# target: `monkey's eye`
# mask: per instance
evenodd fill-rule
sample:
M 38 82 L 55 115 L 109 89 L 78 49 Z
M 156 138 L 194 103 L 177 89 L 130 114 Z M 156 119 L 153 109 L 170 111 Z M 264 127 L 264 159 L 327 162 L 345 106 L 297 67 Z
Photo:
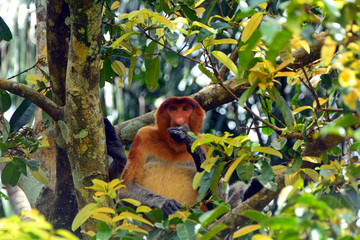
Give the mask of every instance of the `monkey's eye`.
M 183 111 L 189 111 L 191 108 L 192 107 L 186 106 L 183 108 Z
M 176 107 L 174 106 L 169 106 L 169 110 L 172 111 L 176 111 Z

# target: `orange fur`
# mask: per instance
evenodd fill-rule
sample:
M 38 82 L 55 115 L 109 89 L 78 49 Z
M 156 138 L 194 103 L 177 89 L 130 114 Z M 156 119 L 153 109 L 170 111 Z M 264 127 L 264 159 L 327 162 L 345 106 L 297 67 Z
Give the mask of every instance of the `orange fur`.
M 172 140 L 166 130 L 176 124 L 174 120 L 174 116 L 185 117 L 184 123 L 188 124 L 191 131 L 198 135 L 201 128 L 204 116 L 204 111 L 196 101 L 191 98 L 185 97 L 174 97 L 168 99 L 160 106 L 155 115 L 156 121 L 156 125 L 152 126 L 147 126 L 139 130 L 134 140 L 128 156 L 128 163 L 124 172 L 123 177 L 125 184 L 131 181 L 135 181 L 142 186 L 164 197 L 175 199 L 182 204 L 190 206 L 196 203 L 197 192 L 192 187 L 193 178 L 196 172 L 194 161 L 191 155 L 187 152 L 185 144 L 179 144 Z M 181 108 L 175 115 L 168 108 L 173 105 Z M 182 112 L 186 106 L 190 106 L 190 112 Z

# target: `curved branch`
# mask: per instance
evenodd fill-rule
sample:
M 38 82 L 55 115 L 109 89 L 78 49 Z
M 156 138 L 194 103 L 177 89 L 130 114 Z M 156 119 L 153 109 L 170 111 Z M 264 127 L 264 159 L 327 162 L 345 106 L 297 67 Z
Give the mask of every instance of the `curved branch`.
M 51 100 L 40 93 L 23 84 L 20 84 L 16 82 L 5 79 L 0 77 L 0 89 L 2 89 L 19 96 L 24 98 L 32 102 L 45 111 L 50 116 L 56 121 L 63 119 L 63 109 L 57 105 Z
M 196 100 L 202 107 L 206 111 L 222 105 L 234 100 L 234 98 L 222 87 L 217 84 L 212 84 L 206 87 L 205 87 L 198 92 L 190 96 Z M 134 137 L 138 130 L 142 127 L 150 124 L 154 124 L 155 119 L 154 116 L 155 111 L 152 111 L 143 115 L 124 122 L 115 126 L 116 131 L 123 144 L 127 145 L 131 143 Z M 237 82 L 236 77 L 235 77 L 223 82 L 227 89 L 237 96 L 241 96 L 241 94 L 249 87 L 240 85 Z
M 247 223 L 249 219 L 241 215 L 242 212 L 246 210 L 252 209 L 260 211 L 271 202 L 274 198 L 278 196 L 278 195 L 285 185 L 285 177 L 284 172 L 275 177 L 275 181 L 277 184 L 277 191 L 272 191 L 264 188 L 256 194 L 235 208 L 230 212 L 226 214 L 219 219 L 213 224 L 209 225 L 208 230 L 215 226 L 220 224 L 224 224 L 229 227 L 220 233 L 221 236 L 224 237 L 227 235 L 232 233 L 238 226 L 242 226 Z

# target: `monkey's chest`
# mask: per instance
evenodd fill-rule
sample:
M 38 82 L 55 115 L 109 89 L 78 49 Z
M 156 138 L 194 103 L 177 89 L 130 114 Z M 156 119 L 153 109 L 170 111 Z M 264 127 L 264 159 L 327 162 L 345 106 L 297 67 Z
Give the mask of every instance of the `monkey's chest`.
M 176 162 L 170 162 L 160 159 L 152 157 L 149 157 L 145 165 L 145 169 L 143 181 L 139 184 L 141 185 L 155 193 L 156 193 L 164 197 L 171 198 L 177 200 L 179 203 L 184 204 L 191 206 L 196 203 L 197 191 L 194 190 L 192 186 L 193 179 L 196 172 L 196 167 L 192 161 Z

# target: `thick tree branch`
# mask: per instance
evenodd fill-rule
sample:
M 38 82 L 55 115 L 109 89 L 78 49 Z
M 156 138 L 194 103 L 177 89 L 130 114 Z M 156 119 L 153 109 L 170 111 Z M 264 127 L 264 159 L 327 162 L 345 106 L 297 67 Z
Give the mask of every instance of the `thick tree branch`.
M 56 121 L 63 119 L 63 109 L 55 104 L 54 102 L 40 93 L 27 86 L 23 84 L 20 84 L 16 82 L 5 79 L 0 77 L 0 89 L 2 89 L 19 96 L 29 100 L 45 111 L 50 116 Z
M 229 234 L 231 234 L 238 226 L 242 226 L 250 220 L 240 214 L 246 210 L 252 209 L 260 211 L 272 201 L 278 195 L 285 185 L 285 180 L 284 182 L 285 177 L 284 173 L 280 173 L 275 179 L 275 183 L 276 182 L 278 186 L 276 191 L 272 191 L 264 188 L 256 194 L 228 213 L 223 216 L 207 228 L 210 229 L 216 225 L 220 224 L 224 224 L 229 227 L 220 233 L 221 236 L 224 237 Z
M 194 98 L 201 105 L 205 111 L 209 110 L 221 105 L 229 102 L 233 100 L 233 98 L 225 89 L 220 86 L 216 84 L 212 84 L 206 87 L 205 87 L 198 92 L 190 96 Z M 153 111 L 143 115 L 124 122 L 120 124 L 115 127 L 120 139 L 121 139 L 122 143 L 126 145 L 131 143 L 134 137 L 138 130 L 142 127 L 150 124 L 154 124 L 154 115 L 155 111 Z M 241 96 L 241 95 L 247 88 L 238 84 L 235 77 L 224 82 L 223 84 L 237 96 Z

